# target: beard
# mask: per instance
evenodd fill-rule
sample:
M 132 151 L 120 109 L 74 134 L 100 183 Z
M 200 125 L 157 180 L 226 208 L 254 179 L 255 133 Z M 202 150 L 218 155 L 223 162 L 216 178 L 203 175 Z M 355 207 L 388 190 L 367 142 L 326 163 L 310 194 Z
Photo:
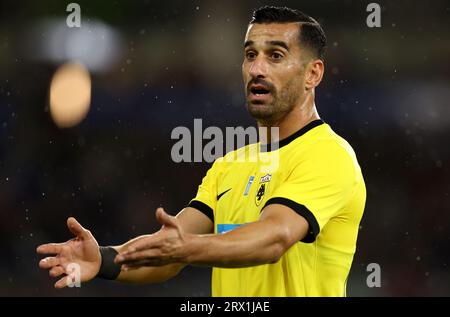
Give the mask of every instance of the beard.
M 284 117 L 294 109 L 300 98 L 300 91 L 297 84 L 295 86 L 293 81 L 289 81 L 279 92 L 274 86 L 270 92 L 270 96 L 265 100 L 251 100 L 249 91 L 247 88 L 247 109 L 251 116 L 260 122 L 270 123 L 279 121 L 280 119 Z

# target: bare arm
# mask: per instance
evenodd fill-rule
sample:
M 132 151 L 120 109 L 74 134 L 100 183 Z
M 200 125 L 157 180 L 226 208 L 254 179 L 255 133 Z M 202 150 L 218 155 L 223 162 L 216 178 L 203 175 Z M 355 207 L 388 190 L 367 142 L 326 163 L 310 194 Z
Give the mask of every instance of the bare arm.
M 163 266 L 151 267 L 142 267 L 136 270 L 122 271 L 116 280 L 121 282 L 137 284 L 157 283 L 165 281 L 175 276 L 184 268 L 186 264 L 178 263 L 174 263 Z M 176 217 L 184 230 L 192 234 L 202 234 L 211 233 L 213 230 L 213 224 L 209 218 L 199 211 L 191 207 L 187 207 L 180 212 Z M 134 244 L 137 241 L 145 237 L 151 236 L 150 234 L 133 239 L 122 245 L 114 247 L 119 253 L 123 253 L 127 251 L 129 246 Z
M 68 268 L 72 262 L 79 265 L 81 274 L 80 278 L 81 282 L 86 282 L 95 278 L 99 272 L 102 259 L 99 250 L 99 246 L 96 240 L 90 231 L 85 229 L 73 218 L 68 218 L 67 223 L 68 227 L 75 237 L 75 238 L 63 243 L 53 243 L 42 245 L 37 248 L 37 253 L 51 255 L 39 261 L 39 266 L 43 269 L 48 269 L 50 277 L 61 277 L 55 284 L 55 288 L 63 288 L 67 286 L 68 278 Z M 185 265 L 178 263 L 154 268 L 146 267 L 141 269 L 127 272 L 121 272 L 117 279 L 118 281 L 130 283 L 154 283 L 164 281 L 176 275 Z M 174 218 L 183 230 L 192 234 L 204 234 L 213 232 L 213 225 L 211 220 L 201 212 L 193 208 L 185 208 Z M 168 231 L 163 228 L 155 234 L 136 238 L 120 246 L 114 248 L 119 252 L 125 252 L 130 245 L 148 237 L 168 237 Z
M 282 205 L 269 205 L 264 210 L 259 220 L 256 222 L 245 225 L 223 234 L 219 235 L 193 235 L 191 254 L 187 258 L 187 263 L 202 265 L 233 268 L 238 267 L 245 267 L 271 263 L 276 263 L 287 250 L 295 243 L 301 240 L 306 236 L 309 226 L 307 221 L 289 208 Z
M 282 255 L 294 244 L 306 236 L 309 226 L 307 221 L 287 206 L 275 204 L 265 207 L 258 221 L 243 226 L 222 235 L 203 235 L 183 233 L 172 220 L 163 210 L 159 210 L 159 218 L 163 220 L 166 227 L 171 227 L 178 232 L 178 238 L 166 239 L 157 239 L 149 237 L 130 244 L 128 252 L 123 253 L 116 257 L 116 262 L 124 264 L 130 268 L 135 268 L 150 265 L 165 265 L 169 263 L 179 263 L 233 268 L 238 267 L 245 267 L 277 262 Z

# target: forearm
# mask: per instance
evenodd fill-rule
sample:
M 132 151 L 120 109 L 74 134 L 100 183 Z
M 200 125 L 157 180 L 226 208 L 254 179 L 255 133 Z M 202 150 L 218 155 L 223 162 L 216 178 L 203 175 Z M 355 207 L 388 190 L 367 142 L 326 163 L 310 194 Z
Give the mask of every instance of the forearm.
M 289 241 L 289 232 L 284 228 L 269 221 L 259 221 L 254 223 L 248 224 L 223 234 L 219 235 L 194 235 L 190 237 L 190 242 L 191 248 L 186 262 L 191 264 L 198 265 L 233 268 L 253 266 L 277 262 L 279 259 L 290 246 Z
M 139 285 L 146 284 L 161 283 L 166 281 L 178 274 L 178 273 L 184 266 L 180 264 L 170 264 L 165 266 L 153 267 L 140 267 L 140 268 L 128 271 L 122 271 L 117 278 L 116 281 L 129 284 L 135 284 Z
M 138 269 L 126 271 L 121 271 L 116 280 L 123 282 L 140 284 L 145 283 L 154 283 L 163 282 L 177 275 L 185 265 L 184 263 L 171 263 L 166 265 L 146 266 L 142 266 Z M 202 234 L 212 232 L 213 228 L 213 222 L 201 212 L 191 207 L 185 208 L 175 217 L 177 222 L 181 223 L 184 231 L 194 234 Z M 138 243 L 141 239 L 155 238 L 162 235 L 163 228 L 161 230 L 153 234 L 141 236 L 131 240 L 124 244 L 123 245 L 114 247 L 119 254 L 123 255 L 133 244 Z
M 178 274 L 185 265 L 176 263 L 163 266 L 153 267 L 141 267 L 137 269 L 126 271 L 121 271 L 119 275 L 116 279 L 116 281 L 132 284 L 146 284 L 159 283 L 164 282 Z M 131 240 L 124 244 L 119 246 L 115 246 L 114 248 L 117 252 L 121 253 L 126 251 L 131 243 L 146 236 L 141 236 Z

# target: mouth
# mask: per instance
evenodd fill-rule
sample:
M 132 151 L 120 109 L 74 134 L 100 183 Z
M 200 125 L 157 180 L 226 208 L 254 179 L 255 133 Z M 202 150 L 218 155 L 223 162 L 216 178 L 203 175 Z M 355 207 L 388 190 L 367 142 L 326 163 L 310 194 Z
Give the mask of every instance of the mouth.
M 261 85 L 254 85 L 250 87 L 249 94 L 250 101 L 255 102 L 262 102 L 268 100 L 271 95 L 271 91 L 267 88 Z

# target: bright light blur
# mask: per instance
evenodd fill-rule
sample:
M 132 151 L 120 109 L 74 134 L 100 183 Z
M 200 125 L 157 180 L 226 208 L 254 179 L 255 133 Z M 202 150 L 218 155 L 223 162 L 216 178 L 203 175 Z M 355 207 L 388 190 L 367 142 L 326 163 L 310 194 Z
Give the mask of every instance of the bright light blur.
M 91 94 L 91 79 L 88 70 L 80 64 L 76 63 L 68 63 L 59 67 L 55 73 L 51 82 L 50 89 L 50 112 L 53 120 L 58 127 L 63 128 L 70 128 L 79 124 L 86 116 L 90 108 Z
M 58 64 L 73 60 L 80 61 L 84 66 L 92 72 L 107 72 L 120 60 L 122 53 L 122 38 L 119 32 L 111 26 L 100 20 L 93 18 L 88 21 L 87 18 L 83 21 L 83 28 L 70 28 L 67 27 L 65 18 L 44 18 L 35 22 L 26 30 L 26 44 L 23 48 L 23 55 L 31 60 L 48 62 Z M 42 38 L 42 34 L 47 35 Z

